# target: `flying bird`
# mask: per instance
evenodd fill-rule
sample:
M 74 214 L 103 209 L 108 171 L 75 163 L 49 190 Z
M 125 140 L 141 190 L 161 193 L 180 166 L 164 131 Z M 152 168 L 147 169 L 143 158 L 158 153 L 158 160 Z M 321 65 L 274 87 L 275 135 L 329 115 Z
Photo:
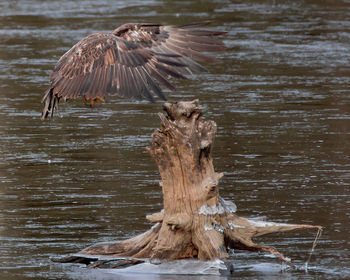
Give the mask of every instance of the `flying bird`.
M 186 79 L 186 75 L 208 71 L 198 62 L 214 63 L 216 59 L 201 52 L 214 52 L 223 51 L 227 48 L 219 37 L 227 32 L 197 29 L 199 27 L 206 26 L 210 22 L 201 22 L 178 26 L 156 24 L 152 23 L 127 23 L 122 25 L 109 34 L 103 33 L 97 33 L 87 36 L 76 44 L 60 58 L 50 76 L 50 86 L 44 94 L 42 101 L 44 105 L 42 113 L 42 119 L 52 116 L 57 109 L 60 99 L 67 100 L 80 97 L 92 105 L 97 102 L 104 101 L 105 96 L 116 95 L 137 100 L 146 99 L 154 103 L 154 94 L 163 100 L 167 100 L 160 86 L 163 86 L 173 91 L 177 89 L 169 81 L 170 77 L 182 79 Z

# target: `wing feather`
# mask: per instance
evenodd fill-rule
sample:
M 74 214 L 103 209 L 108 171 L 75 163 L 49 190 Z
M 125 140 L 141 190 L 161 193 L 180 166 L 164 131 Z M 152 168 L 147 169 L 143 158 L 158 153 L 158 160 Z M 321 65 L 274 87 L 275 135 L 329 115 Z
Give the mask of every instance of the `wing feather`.
M 138 92 L 136 85 L 137 82 L 133 74 L 132 68 L 131 67 L 127 67 L 126 78 L 127 76 L 128 81 L 127 86 L 128 84 L 128 94 L 133 97 L 133 98 L 137 100 L 142 100 L 140 92 Z
M 157 96 L 164 100 L 166 100 L 166 98 L 162 92 L 161 88 L 159 86 L 150 75 L 149 71 L 143 67 L 140 69 L 139 70 L 140 72 L 147 84 L 151 89 L 152 91 L 156 93 Z M 176 89 L 174 88 L 173 88 L 174 90 Z
M 192 29 L 208 25 L 207 22 L 178 26 L 166 26 L 150 23 L 138 24 L 130 23 L 121 26 L 109 34 L 97 33 L 90 35 L 76 44 L 60 58 L 50 76 L 51 85 L 43 97 L 44 109 L 42 114 L 43 118 L 52 115 L 60 99 L 74 99 L 81 97 L 92 99 L 109 95 L 118 95 L 139 100 L 147 99 L 153 102 L 153 94 L 166 101 L 160 85 L 164 86 L 170 90 L 176 90 L 169 80 L 170 77 L 181 79 L 186 79 L 186 75 L 203 72 L 207 70 L 197 62 L 213 62 L 217 60 L 201 52 L 223 51 L 226 47 L 223 42 L 217 37 L 226 33 L 224 32 L 210 30 Z
M 153 65 L 149 64 L 148 66 L 147 64 L 147 69 L 149 72 L 151 77 L 155 79 L 160 83 L 167 87 L 169 89 L 173 91 L 177 90 L 176 89 L 173 85 L 164 78 Z
M 155 65 L 159 73 L 160 73 L 165 77 L 169 76 L 180 79 L 188 79 L 180 73 L 175 70 L 177 69 L 169 67 L 165 64 L 161 63 L 156 63 Z
M 217 61 L 215 58 L 202 54 L 199 52 L 194 50 L 177 44 L 170 41 L 167 41 L 165 45 L 165 46 L 171 50 L 180 54 L 186 57 L 195 59 L 202 62 L 207 62 L 212 63 Z
M 133 69 L 134 73 L 134 77 L 135 76 L 138 78 L 135 80 L 139 81 L 138 86 L 141 90 L 143 96 L 147 99 L 154 103 L 154 99 L 152 95 L 152 94 L 148 88 L 148 85 L 147 80 L 145 76 L 142 72 L 142 68 L 141 70 L 140 67 L 137 67 Z
M 86 94 L 88 99 L 92 99 L 100 94 L 98 94 L 100 88 L 101 74 L 101 67 L 97 67 L 92 73 L 92 81 L 93 81 L 90 85 L 88 90 Z

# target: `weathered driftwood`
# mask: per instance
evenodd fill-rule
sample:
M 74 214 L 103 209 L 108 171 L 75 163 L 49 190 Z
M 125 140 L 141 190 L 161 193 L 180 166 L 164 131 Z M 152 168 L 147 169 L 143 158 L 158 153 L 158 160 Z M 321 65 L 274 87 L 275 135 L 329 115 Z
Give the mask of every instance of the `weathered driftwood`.
M 157 163 L 162 180 L 160 184 L 163 190 L 164 208 L 162 212 L 147 216 L 147 220 L 156 223 L 151 229 L 144 233 L 128 240 L 118 242 L 100 243 L 87 248 L 75 255 L 54 261 L 88 263 L 92 266 L 96 267 L 107 262 L 93 256 L 99 255 L 108 256 L 109 260 L 121 258 L 126 258 L 128 264 L 137 263 L 138 259 L 150 258 L 161 260 L 169 260 L 189 258 L 193 258 L 201 260 L 224 259 L 229 257 L 229 249 L 233 248 L 251 251 L 263 251 L 272 253 L 281 260 L 291 265 L 289 261 L 273 247 L 259 245 L 253 242 L 253 238 L 266 234 L 308 228 L 315 228 L 321 230 L 320 226 L 301 224 L 288 224 L 265 222 L 240 217 L 235 214 L 236 207 L 234 203 L 226 201 L 219 196 L 218 181 L 224 175 L 214 171 L 211 154 L 216 127 L 215 121 L 204 120 L 202 116 L 202 109 L 197 100 L 190 102 L 164 103 L 164 109 L 168 115 L 160 114 L 161 127 L 152 134 L 152 144 L 148 149 L 151 155 Z

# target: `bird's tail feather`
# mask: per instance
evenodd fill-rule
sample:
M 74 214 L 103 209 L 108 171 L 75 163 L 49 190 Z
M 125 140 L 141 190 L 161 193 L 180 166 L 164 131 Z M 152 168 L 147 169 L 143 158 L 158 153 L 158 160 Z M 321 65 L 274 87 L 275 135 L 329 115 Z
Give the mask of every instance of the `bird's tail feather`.
M 42 103 L 44 103 L 44 107 L 42 113 L 41 119 L 43 120 L 48 117 L 53 117 L 54 111 L 57 110 L 58 112 L 58 105 L 60 97 L 57 96 L 53 94 L 53 88 L 49 88 L 44 94 L 43 98 L 42 99 Z

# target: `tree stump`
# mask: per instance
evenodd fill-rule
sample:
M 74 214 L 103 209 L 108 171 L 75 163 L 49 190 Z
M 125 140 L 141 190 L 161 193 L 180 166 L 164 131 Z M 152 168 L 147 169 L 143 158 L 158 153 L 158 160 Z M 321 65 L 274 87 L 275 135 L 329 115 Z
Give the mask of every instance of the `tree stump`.
M 163 107 L 167 115 L 159 114 L 162 126 L 153 133 L 151 146 L 147 148 L 153 158 L 157 163 L 162 180 L 160 184 L 163 192 L 164 209 L 159 213 L 147 216 L 147 220 L 156 223 L 151 229 L 144 233 L 128 240 L 117 242 L 99 243 L 85 249 L 74 255 L 53 261 L 66 262 L 75 262 L 86 263 L 98 267 L 109 260 L 128 259 L 132 263 L 137 259 L 146 259 L 170 260 L 192 258 L 201 260 L 224 259 L 229 257 L 229 249 L 242 249 L 252 251 L 268 251 L 286 263 L 293 265 L 273 247 L 259 245 L 253 242 L 252 238 L 270 233 L 307 228 L 317 228 L 320 232 L 322 227 L 303 224 L 285 224 L 259 221 L 240 217 L 235 213 L 236 207 L 233 202 L 226 201 L 220 197 L 218 183 L 223 174 L 214 171 L 211 155 L 216 128 L 215 122 L 210 120 L 204 120 L 198 100 L 190 102 L 165 103 Z M 101 260 L 100 255 L 108 257 L 106 261 Z

